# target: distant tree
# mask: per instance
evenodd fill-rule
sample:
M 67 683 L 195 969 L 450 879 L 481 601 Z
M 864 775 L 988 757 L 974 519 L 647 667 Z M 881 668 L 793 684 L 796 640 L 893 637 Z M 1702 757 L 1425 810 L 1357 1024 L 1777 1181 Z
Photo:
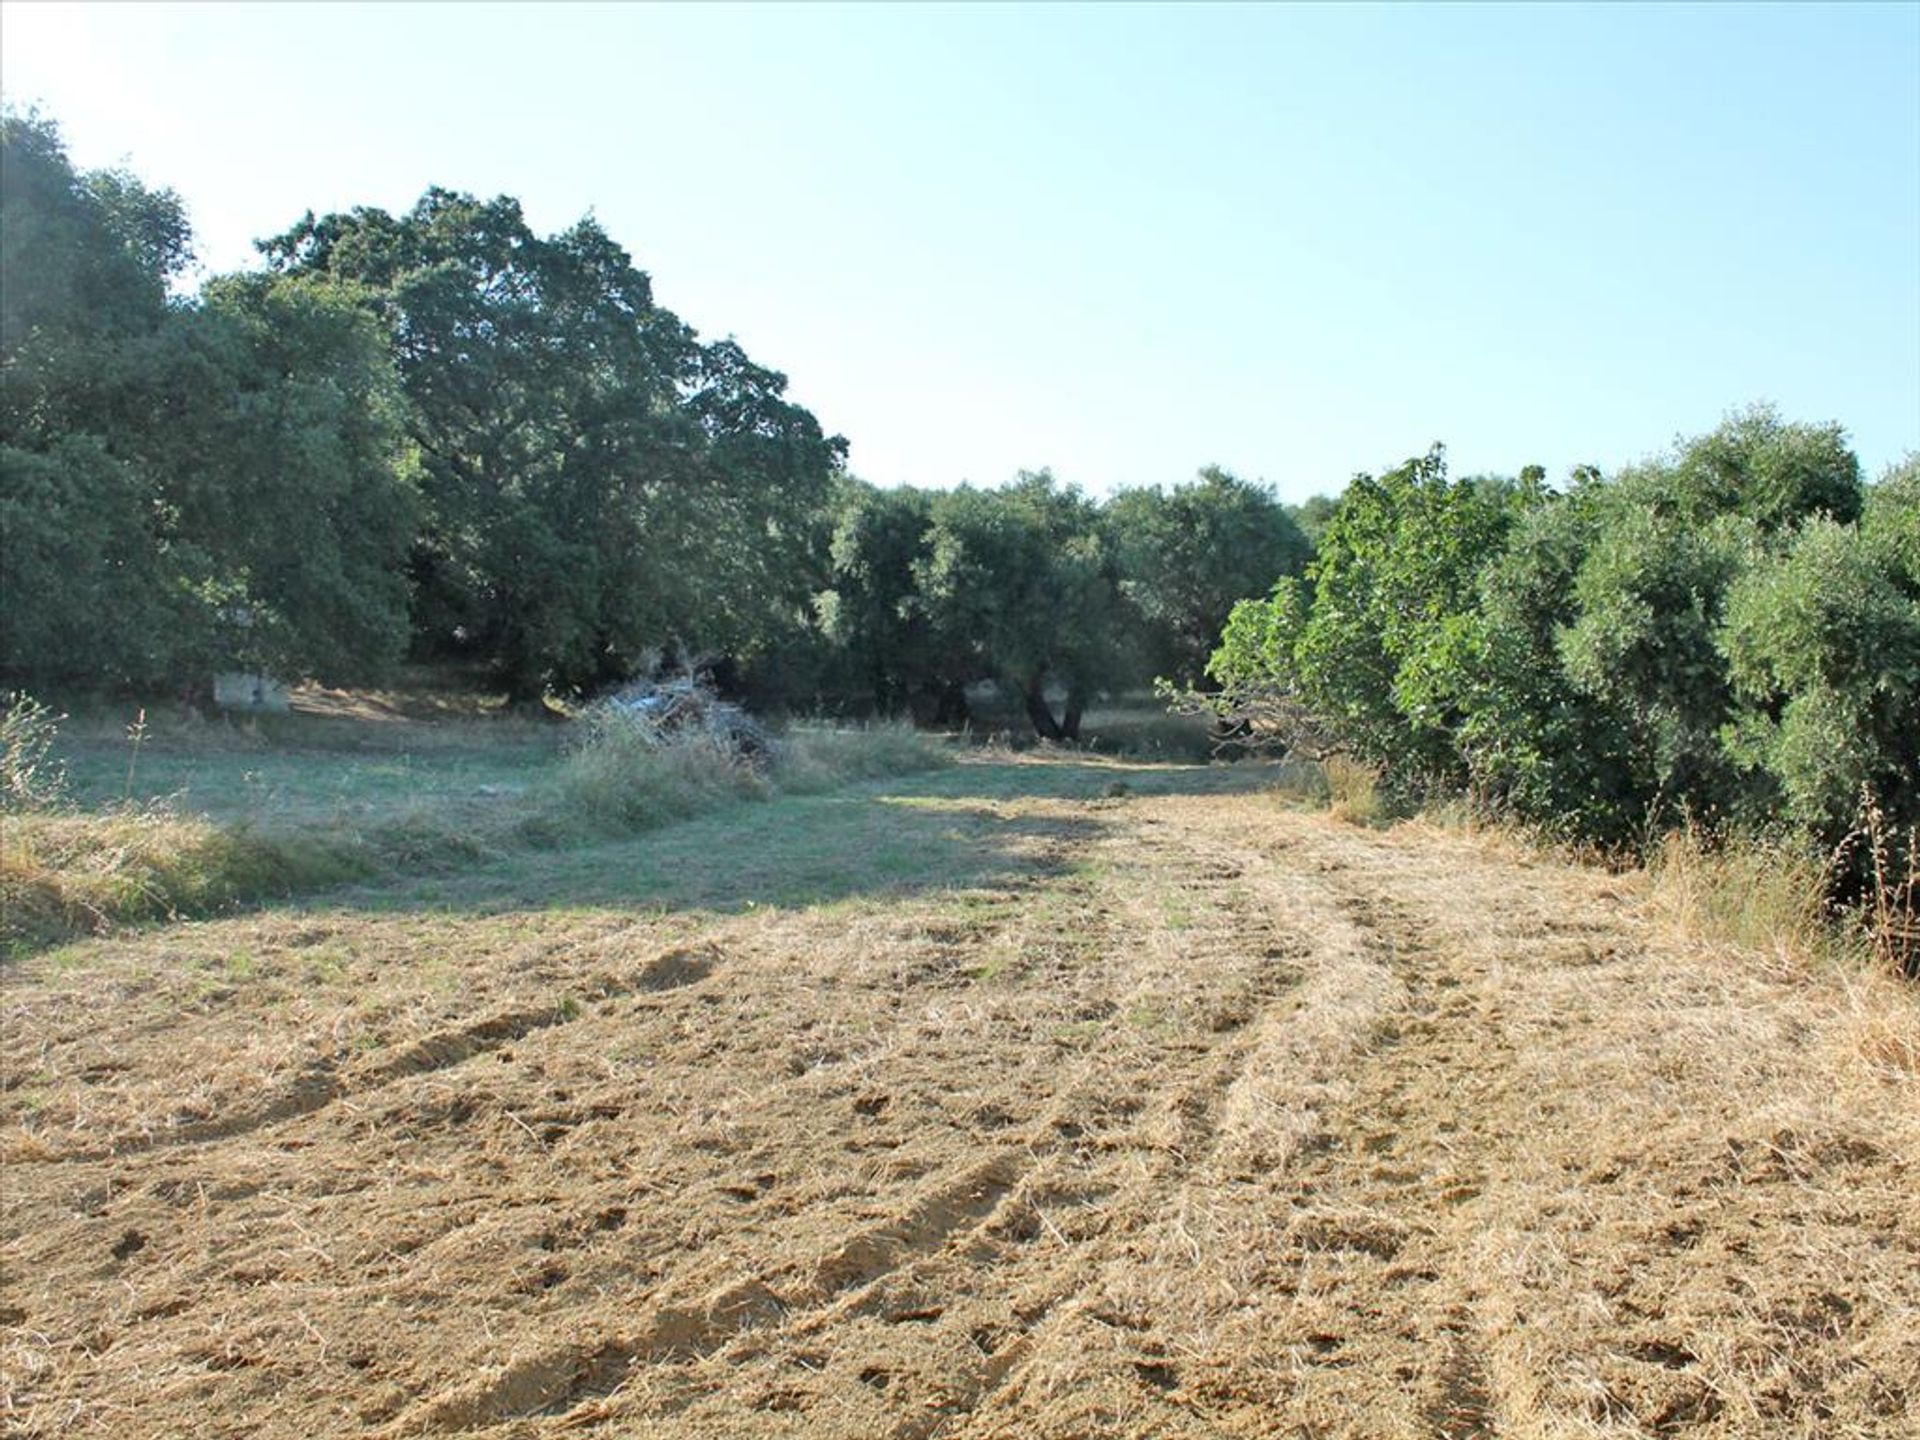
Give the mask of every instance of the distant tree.
M 1317 545 L 1319 538 L 1338 507 L 1338 498 L 1316 493 L 1300 504 L 1286 507 L 1290 516 L 1311 545 Z
M 178 647 L 181 576 L 161 548 L 151 480 L 117 451 L 118 424 L 151 368 L 167 320 L 166 283 L 171 263 L 147 264 L 121 237 L 128 223 L 70 163 L 56 125 L 35 116 L 0 115 L 0 376 L 0 548 L 7 600 L 0 608 L 0 658 L 11 672 L 63 678 L 96 674 L 149 679 L 164 672 Z M 171 196 L 138 192 L 145 208 L 181 216 Z M 110 190 L 123 203 L 137 198 L 132 183 Z
M 56 124 L 37 115 L 0 112 L 0 229 L 7 239 L 0 251 L 0 351 L 10 365 L 53 366 L 89 342 L 116 342 L 160 328 L 167 313 L 166 286 L 191 260 L 190 231 L 183 204 L 172 191 L 150 189 L 125 171 L 75 172 Z
M 1302 573 L 1311 556 L 1311 545 L 1287 511 L 1265 487 L 1245 482 L 1217 467 L 1202 468 L 1196 481 L 1167 491 L 1148 489 L 1123 490 L 1103 507 L 1103 527 L 1120 576 L 1120 590 L 1143 624 L 1131 645 L 1148 674 L 1164 674 L 1189 685 L 1201 677 L 1235 604 L 1246 596 L 1267 594 L 1280 577 Z
M 861 483 L 846 487 L 830 544 L 829 586 L 818 596 L 817 607 L 823 629 L 841 649 L 851 670 L 867 688 L 874 706 L 881 714 L 896 714 L 911 706 L 917 696 L 938 692 L 944 705 L 933 717 L 940 722 L 959 720 L 964 707 L 964 681 L 943 677 L 928 617 L 917 596 L 918 572 L 930 555 L 933 502 L 927 493 L 903 487 L 885 490 Z
M 1074 487 L 1059 487 L 1047 471 L 1023 474 L 1007 488 L 990 491 L 966 487 L 934 496 L 927 554 L 915 564 L 915 608 L 926 623 L 940 674 L 950 684 L 991 677 L 1001 680 L 1019 694 L 1036 733 L 1043 738 L 1077 740 L 1086 704 L 1118 673 L 1122 642 L 1117 568 L 1104 541 L 1096 507 Z M 1064 713 L 1056 718 L 1047 692 L 1051 684 L 1064 690 Z

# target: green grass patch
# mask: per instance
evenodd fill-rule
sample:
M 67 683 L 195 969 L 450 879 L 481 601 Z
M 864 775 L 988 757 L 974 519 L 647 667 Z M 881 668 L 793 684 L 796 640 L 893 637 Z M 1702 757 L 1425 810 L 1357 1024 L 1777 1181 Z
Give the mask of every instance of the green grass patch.
M 0 864 L 0 941 L 15 954 L 126 923 L 198 915 L 384 876 L 446 874 L 527 850 L 568 850 L 791 792 L 814 795 L 870 778 L 921 771 L 952 762 L 945 744 L 894 726 L 854 730 L 795 727 L 759 769 L 697 737 L 665 746 L 648 746 L 636 735 L 603 727 L 563 754 L 539 735 L 518 729 L 492 748 L 473 740 L 480 727 L 464 725 L 465 743 L 431 746 L 422 754 L 256 751 L 244 731 L 204 737 L 188 746 L 167 735 L 116 755 L 73 747 L 67 792 L 50 806 L 6 816 Z M 876 867 L 905 880 L 917 866 L 910 848 L 882 844 L 872 852 Z M 159 786 L 172 798 L 137 805 L 111 795 L 116 784 L 122 793 Z

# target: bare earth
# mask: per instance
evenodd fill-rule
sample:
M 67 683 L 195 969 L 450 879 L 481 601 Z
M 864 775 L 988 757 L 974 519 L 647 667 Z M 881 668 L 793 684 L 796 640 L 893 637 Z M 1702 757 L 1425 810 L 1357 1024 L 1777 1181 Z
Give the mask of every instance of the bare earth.
M 1381 832 L 1341 824 L 1214 773 L 1062 763 L 988 765 L 740 812 L 579 856 L 543 856 L 444 882 L 95 942 L 11 968 L 0 1015 L 0 1422 L 19 1435 L 1084 1437 L 1913 1436 L 1920 1433 L 1920 1103 L 1911 1009 L 1843 982 L 1686 941 L 1661 922 L 1639 878 L 1555 865 L 1506 841 L 1412 824 Z

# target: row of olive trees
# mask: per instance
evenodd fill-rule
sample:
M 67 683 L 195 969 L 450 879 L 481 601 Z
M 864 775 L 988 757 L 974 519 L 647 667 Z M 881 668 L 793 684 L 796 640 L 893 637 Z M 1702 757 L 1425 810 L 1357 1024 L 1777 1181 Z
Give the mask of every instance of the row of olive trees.
M 1582 469 L 1558 492 L 1535 470 L 1518 480 L 1450 480 L 1438 451 L 1378 478 L 1357 477 L 1327 524 L 1308 574 L 1237 608 L 1211 664 L 1224 709 L 1274 719 L 1295 741 L 1354 752 L 1409 788 L 1460 788 L 1570 836 L 1630 845 L 1654 826 L 1689 817 L 1713 826 L 1786 826 L 1826 847 L 1843 844 L 1870 794 L 1895 827 L 1920 823 L 1920 464 L 1910 460 L 1868 485 L 1838 426 L 1789 424 L 1758 407 L 1659 458 L 1607 477 Z
M 881 711 L 907 711 L 938 724 L 965 720 L 967 687 L 988 680 L 1018 696 L 1037 736 L 1078 740 L 1082 715 L 1093 697 L 1171 673 L 1198 678 L 1237 598 L 1302 570 L 1312 549 L 1291 515 L 1266 489 L 1210 467 L 1188 486 L 1122 491 L 1101 505 L 1043 472 L 1024 474 L 1004 488 L 927 492 L 849 485 L 831 539 L 827 583 L 818 600 L 818 617 L 846 689 L 861 687 Z
M 751 652 L 809 606 L 843 448 L 732 342 L 707 343 L 652 299 L 647 278 L 591 220 L 549 238 L 531 232 L 516 203 L 432 191 L 402 217 L 371 210 L 307 219 L 265 246 L 266 273 L 213 279 L 190 299 L 169 294 L 191 257 L 181 202 L 122 173 L 77 173 L 52 123 L 9 114 L 0 120 L 0 516 L 7 601 L 0 618 L 0 666 L 33 681 L 154 685 L 233 665 L 336 679 L 364 679 L 404 653 L 477 661 L 519 699 L 621 676 L 662 644 Z

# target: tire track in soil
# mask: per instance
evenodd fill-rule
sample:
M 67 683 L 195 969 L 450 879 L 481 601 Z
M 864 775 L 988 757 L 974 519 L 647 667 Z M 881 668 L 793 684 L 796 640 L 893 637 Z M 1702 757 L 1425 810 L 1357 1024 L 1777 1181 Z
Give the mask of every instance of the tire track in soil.
M 1286 1261 L 1268 1281 L 1291 1296 L 1309 1292 L 1314 1268 L 1335 1267 L 1338 1289 L 1354 1292 L 1345 1334 L 1319 1321 L 1291 1336 L 1284 1311 L 1258 1344 L 1308 1355 L 1307 1380 L 1272 1396 L 1296 1415 L 1364 1417 L 1372 1401 L 1340 1392 L 1377 1386 L 1373 1372 L 1398 1375 L 1411 1400 L 1399 1430 L 1363 1421 L 1358 1433 L 1423 1434 L 1470 1440 L 1494 1436 L 1494 1397 L 1461 1300 L 1472 1292 L 1459 1234 L 1472 1225 L 1462 1212 L 1486 1183 L 1488 1140 L 1469 1113 L 1431 1138 L 1400 1134 L 1430 1102 L 1436 1067 L 1466 1068 L 1480 1085 L 1497 1085 L 1507 1045 L 1487 1018 L 1463 999 L 1481 977 L 1466 957 L 1431 944 L 1432 927 L 1411 907 L 1393 900 L 1352 852 L 1366 849 L 1366 838 L 1300 821 L 1278 866 L 1275 855 L 1235 849 L 1232 872 L 1312 878 L 1288 897 L 1295 920 L 1321 936 L 1349 927 L 1370 962 L 1395 981 L 1393 1004 L 1370 1020 L 1355 1054 L 1333 1054 L 1331 1074 L 1295 1076 L 1307 1096 L 1335 1094 L 1253 1202 L 1249 1223 L 1286 1236 Z M 1003 1382 L 1010 1391 L 1036 1380 L 1002 1415 L 942 1435 L 1066 1435 L 1092 1424 L 1109 1434 L 1239 1433 L 1249 1387 L 1242 1366 L 1181 1343 L 1159 1316 L 1099 1315 L 1101 1296 L 1089 1294 L 1078 1307 L 1062 1307 L 1021 1368 Z M 1222 1153 L 1217 1116 L 1227 1096 L 1246 1079 L 1257 1040 L 1224 1048 L 1208 1078 L 1204 1101 L 1184 1107 L 1194 1122 L 1189 1159 L 1134 1199 L 1140 1214 L 1184 1213 L 1247 1190 L 1242 1158 Z M 1098 1384 L 1134 1395 L 1046 1428 L 1033 1428 L 1033 1414 L 1047 1406 L 1047 1371 L 1055 1388 Z M 1073 1360 L 1086 1346 L 1089 1317 L 1129 1336 L 1108 1376 L 1090 1375 Z M 1141 1267 L 1138 1250 L 1110 1243 L 1091 1262 L 1119 1292 Z M 1248 1029 L 1282 1046 L 1288 1015 L 1263 1013 Z M 1228 842 L 1204 829 L 1186 838 L 1192 847 L 1218 855 Z M 1247 1433 L 1280 1433 L 1277 1405 Z M 1119 1418 L 1131 1400 L 1143 1417 L 1136 1430 Z M 1391 1293 L 1392 1311 L 1367 1305 L 1384 1291 Z M 1132 1240 L 1153 1223 L 1135 1224 Z
M 1481 1100 L 1496 1096 L 1513 1081 L 1513 1047 L 1501 1029 L 1499 997 L 1487 984 L 1487 967 L 1464 949 L 1441 921 L 1408 897 L 1406 857 L 1387 854 L 1364 832 L 1322 826 L 1307 843 L 1320 846 L 1327 891 L 1404 988 L 1404 998 L 1364 1066 L 1356 1068 L 1352 1098 L 1326 1112 L 1326 1134 L 1356 1139 L 1318 1151 L 1299 1176 L 1303 1186 L 1339 1183 L 1345 1202 L 1365 1214 L 1388 1217 L 1394 1239 L 1377 1257 L 1398 1267 L 1399 1333 L 1394 1373 L 1416 1392 L 1421 1418 L 1439 1440 L 1485 1440 L 1498 1434 L 1496 1401 L 1471 1316 L 1477 1285 L 1471 1266 L 1474 1204 L 1489 1187 L 1501 1141 Z
M 632 1333 L 590 1349 L 569 1345 L 516 1362 L 506 1372 L 434 1400 L 398 1421 L 389 1434 L 468 1432 L 513 1416 L 537 1413 L 565 1416 L 587 1402 L 618 1390 L 634 1366 L 699 1359 L 760 1322 L 786 1320 L 795 1310 L 818 1310 L 844 1292 L 868 1285 L 918 1256 L 928 1254 L 993 1211 L 1031 1163 L 1025 1156 L 1010 1152 L 994 1155 L 924 1193 L 905 1214 L 855 1236 L 796 1276 L 746 1280 L 697 1301 L 663 1300 Z
M 1206 1027 L 1214 1037 L 1188 1066 L 1163 1080 L 1155 1091 L 1156 1104 L 1137 1102 L 1134 1111 L 1148 1117 L 1139 1131 L 1107 1146 L 1102 1172 L 1108 1183 L 1090 1182 L 1107 1213 L 1100 1233 L 1070 1256 L 1052 1263 L 1053 1279 L 1042 1302 L 1022 1314 L 1022 1335 L 956 1382 L 951 1399 L 932 1414 L 910 1417 L 885 1432 L 890 1440 L 927 1440 L 934 1435 L 957 1435 L 1003 1392 L 1015 1388 L 1050 1340 L 1050 1325 L 1098 1307 L 1092 1293 L 1101 1270 L 1126 1250 L 1165 1208 L 1168 1194 L 1208 1162 L 1219 1142 L 1221 1113 L 1260 1039 L 1263 1020 L 1278 1003 L 1292 1004 L 1301 946 L 1275 944 L 1280 937 L 1239 884 L 1246 868 L 1167 824 L 1140 851 L 1153 859 L 1156 871 L 1186 874 L 1182 894 L 1198 908 L 1224 920 L 1224 925 L 1200 927 L 1212 941 L 1188 947 L 1183 959 L 1202 975 L 1210 963 L 1239 983 Z M 1071 1142 L 1082 1133 L 1069 1116 L 1077 1111 L 1077 1097 L 1064 1093 L 1056 1104 L 1055 1128 Z M 1165 1367 L 1149 1357 L 1134 1362 L 1134 1373 L 1150 1388 L 1165 1388 Z M 1023 1233 L 1032 1240 L 1050 1223 L 1037 1199 Z M 1224 942 L 1210 938 L 1219 931 L 1232 938 Z M 1159 1078 L 1163 1067 L 1153 1066 L 1148 1075 Z M 1234 967 L 1251 959 L 1243 974 Z
M 1245 871 L 1168 825 L 1137 849 L 1156 874 L 1184 874 L 1183 897 L 1224 924 L 1196 926 L 1207 936 L 1182 956 L 1195 975 L 1232 980 L 1232 992 L 1208 1020 L 1209 1037 L 1182 1061 L 1168 1055 L 1124 1078 L 1141 1091 L 1127 1099 L 1122 1112 L 1141 1117 L 1127 1133 L 1101 1139 L 1096 1173 L 1085 1175 L 1085 1155 L 1074 1150 L 1086 1133 L 1073 1116 L 1084 1113 L 1089 1095 L 1116 1077 L 1105 1076 L 1055 1097 L 1049 1150 L 1056 1161 L 1080 1161 L 1082 1173 L 1063 1193 L 1085 1195 L 1102 1213 L 1093 1237 L 1071 1247 L 1047 1214 L 1049 1169 L 1033 1175 L 1013 1234 L 1035 1248 L 993 1255 L 993 1266 L 1017 1266 L 1013 1275 L 976 1265 L 960 1289 L 974 1291 L 1011 1284 L 1037 1292 L 1039 1299 L 1020 1309 L 1018 1337 L 950 1379 L 947 1394 L 935 1411 L 908 1417 L 884 1430 L 891 1440 L 916 1440 L 961 1433 L 970 1419 L 1018 1384 L 1063 1321 L 1100 1309 L 1094 1292 L 1101 1270 L 1138 1243 L 1184 1178 L 1204 1165 L 1218 1144 L 1221 1113 L 1259 1038 L 1265 1013 L 1282 999 L 1292 1005 L 1300 946 L 1274 943 L 1281 937 L 1239 884 Z M 1162 1366 L 1147 1357 L 1133 1366 L 1148 1386 L 1161 1385 Z
M 368 1162 L 419 1163 L 420 1191 L 246 1195 L 273 1181 L 277 1156 L 213 1143 L 191 1158 L 215 1180 L 253 1177 L 118 1265 L 132 1305 L 163 1302 L 166 1265 L 209 1287 L 216 1315 L 197 1332 L 167 1308 L 84 1360 L 71 1397 L 142 1366 L 175 1379 L 154 1428 L 229 1434 L 458 1434 L 945 1440 L 1065 1440 L 1096 1435 L 1488 1440 L 1539 1413 L 1481 1262 L 1487 1223 L 1527 1209 L 1527 1078 L 1545 1027 L 1515 999 L 1542 944 L 1595 953 L 1637 944 L 1583 888 L 1434 837 L 1363 831 L 1247 799 L 1129 799 L 1092 841 L 1048 857 L 1047 881 L 963 901 L 937 896 L 867 918 L 805 911 L 727 924 L 724 980 L 717 948 L 668 951 L 621 985 L 677 993 L 593 1013 L 606 994 L 575 982 L 597 1024 L 570 1031 L 566 1004 L 501 1011 L 375 1059 L 302 1114 L 453 1067 L 539 1033 L 548 1039 L 463 1081 L 509 1112 L 488 1147 L 426 1111 L 439 1101 L 398 1088 L 374 1119 L 336 1116 L 301 1139 L 348 1181 Z M 316 1379 L 296 1367 L 288 1307 L 313 1302 L 340 1277 L 375 1319 L 327 1331 L 339 1358 Z M 192 1252 L 243 1240 L 280 1262 L 351 1242 L 351 1259 L 268 1276 L 286 1298 L 257 1300 Z M 264 1129 L 297 1089 L 270 1097 L 210 1143 Z M 517 1291 L 477 1271 L 508 1263 L 559 1278 Z M 550 1142 L 518 1120 L 595 1114 Z M 469 1230 L 398 1219 L 429 1198 Z M 647 1048 L 646 1068 L 594 1069 L 615 1048 Z M 1556 1017 L 1548 1044 L 1583 1042 L 1575 1014 Z M 231 1324 L 225 1350 L 193 1350 L 207 1324 Z M 394 1150 L 393 1130 L 420 1135 L 426 1159 Z M 86 1233 L 104 1245 L 126 1222 L 117 1211 Z M 1076 801 L 1034 801 L 1048 817 L 1080 814 Z M 282 1213 L 312 1234 L 258 1229 Z M 484 1167 L 484 1188 L 461 1188 L 468 1163 Z
M 1118 1076 L 1096 1063 L 1054 1093 L 1018 1144 L 936 1185 L 902 1212 L 812 1260 L 765 1271 L 701 1301 L 667 1300 L 632 1332 L 591 1349 L 562 1344 L 404 1415 L 389 1433 L 471 1431 L 535 1413 L 566 1429 L 683 1415 L 694 1407 L 731 1414 L 803 1403 L 795 1394 L 751 1395 L 749 1386 L 676 1387 L 658 1372 L 712 1372 L 784 1350 L 804 1355 L 851 1325 L 882 1325 L 893 1345 L 886 1363 L 862 1367 L 857 1382 L 882 1389 L 916 1367 L 899 1354 L 898 1336 L 916 1333 L 915 1351 L 938 1353 L 943 1373 L 923 1403 L 871 1432 L 895 1440 L 921 1440 L 951 1432 L 1000 1390 L 1031 1355 L 1048 1317 L 1073 1305 L 1103 1257 L 1153 1222 L 1168 1186 L 1206 1159 L 1216 1141 L 1220 1109 L 1258 1039 L 1265 1007 L 1293 990 L 1298 945 L 1286 945 L 1237 885 L 1243 872 L 1194 847 L 1184 834 L 1160 830 L 1141 856 L 1157 873 L 1176 868 L 1192 877 L 1182 892 L 1195 908 L 1228 916 L 1222 940 L 1191 956 L 1196 976 L 1240 981 L 1199 1044 L 1161 1054 L 1159 1064 Z M 1068 1247 L 1053 1208 L 1077 1203 L 1114 1236 L 1098 1246 Z M 1073 921 L 1077 939 L 1112 942 L 1110 905 Z M 1090 1114 L 1115 1113 L 1133 1122 L 1119 1135 L 1090 1134 Z
M 615 982 L 547 1004 L 498 1012 L 421 1037 L 378 1061 L 344 1070 L 331 1060 L 318 1061 L 256 1106 L 177 1126 L 163 1132 L 130 1137 L 110 1145 L 60 1150 L 54 1163 L 100 1162 L 177 1147 L 231 1140 L 318 1112 L 337 1101 L 359 1099 L 406 1080 L 446 1070 L 542 1031 L 575 1022 L 593 1005 L 696 984 L 711 974 L 723 960 L 718 948 L 711 946 L 671 947 L 642 966 L 631 982 Z

